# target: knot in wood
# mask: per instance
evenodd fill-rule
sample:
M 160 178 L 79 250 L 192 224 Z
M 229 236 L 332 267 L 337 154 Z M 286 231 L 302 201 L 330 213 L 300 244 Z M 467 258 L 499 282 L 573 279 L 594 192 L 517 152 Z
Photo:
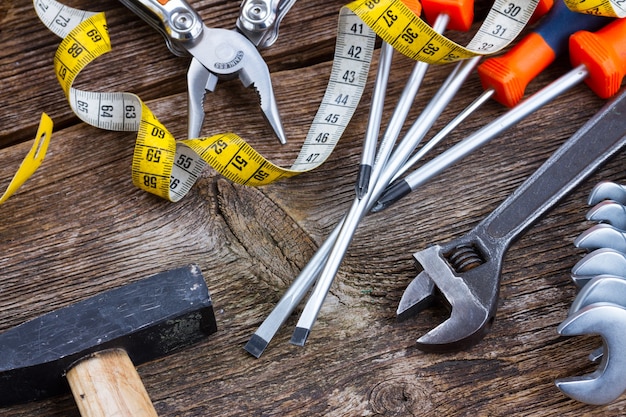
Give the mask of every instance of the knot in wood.
M 409 381 L 402 379 L 390 379 L 382 382 L 376 385 L 372 390 L 369 397 L 370 406 L 376 414 L 393 416 L 419 416 L 432 409 L 432 403 L 430 399 L 428 389 L 422 386 L 416 381 Z

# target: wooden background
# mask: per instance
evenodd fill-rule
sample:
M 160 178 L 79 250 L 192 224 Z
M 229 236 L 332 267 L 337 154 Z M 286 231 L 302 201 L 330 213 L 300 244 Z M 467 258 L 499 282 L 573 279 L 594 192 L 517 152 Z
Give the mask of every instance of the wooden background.
M 135 134 L 102 131 L 77 121 L 53 75 L 52 58 L 59 41 L 38 20 L 30 2 L 2 0 L 0 10 L 0 185 L 3 190 L 29 148 L 42 110 L 55 120 L 55 131 L 44 165 L 0 210 L 0 332 L 41 314 L 157 272 L 194 262 L 201 266 L 213 298 L 219 331 L 207 340 L 178 353 L 144 365 L 138 369 L 160 416 L 284 416 L 525 415 L 564 416 L 624 414 L 625 399 L 600 408 L 569 400 L 554 385 L 555 378 L 586 374 L 596 369 L 585 357 L 601 342 L 597 337 L 562 338 L 555 332 L 577 293 L 568 272 L 584 252 L 573 247 L 573 238 L 592 225 L 584 220 L 588 191 L 601 179 L 626 183 L 621 154 L 588 180 L 514 245 L 506 256 L 500 302 L 495 324 L 484 340 L 470 350 L 449 354 L 425 354 L 416 348 L 413 341 L 445 318 L 444 309 L 431 310 L 400 324 L 394 314 L 403 290 L 416 273 L 412 254 L 432 243 L 444 243 L 467 232 L 505 198 L 603 104 L 582 84 L 433 180 L 389 210 L 365 219 L 358 231 L 305 348 L 288 344 L 297 316 L 291 317 L 259 360 L 244 352 L 244 345 L 349 206 L 367 118 L 372 79 L 357 114 L 330 159 L 318 169 L 283 182 L 256 189 L 234 185 L 208 169 L 186 198 L 174 205 L 134 188 L 129 174 Z M 278 43 L 262 52 L 268 63 L 290 143 L 280 148 L 260 114 L 254 93 L 234 81 L 220 83 L 216 92 L 207 96 L 205 134 L 232 130 L 248 139 L 271 160 L 286 166 L 294 159 L 323 94 L 331 66 L 339 1 L 314 0 L 297 2 L 284 21 Z M 107 11 L 114 51 L 89 67 L 79 82 L 93 90 L 136 92 L 179 139 L 186 135 L 186 59 L 171 56 L 160 36 L 116 1 L 67 1 L 68 6 Z M 10 416 L 78 416 L 78 411 L 69 395 L 0 410 L 0 414 Z M 239 1 L 192 1 L 209 26 L 233 28 Z M 465 136 L 505 110 L 491 101 L 455 132 L 436 152 Z M 396 54 L 386 107 L 386 121 L 414 63 Z M 451 68 L 432 67 L 410 115 L 413 121 Z M 474 74 L 436 126 L 441 127 L 482 91 Z M 570 69 L 566 59 L 556 63 L 528 87 L 531 93 Z M 451 32 L 453 38 L 465 44 L 471 35 Z

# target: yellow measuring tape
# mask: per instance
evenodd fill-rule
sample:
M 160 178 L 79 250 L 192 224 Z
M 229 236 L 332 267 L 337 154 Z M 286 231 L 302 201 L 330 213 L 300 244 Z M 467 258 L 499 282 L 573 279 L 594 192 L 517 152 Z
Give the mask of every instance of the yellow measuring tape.
M 435 32 L 429 25 L 414 14 L 402 1 L 368 0 L 351 2 L 347 7 L 352 10 L 385 41 L 392 45 L 395 49 L 413 59 L 426 62 L 430 64 L 444 64 L 470 58 L 474 56 L 492 54 L 501 50 L 513 41 L 524 28 L 530 19 L 538 3 L 538 0 L 496 0 L 480 28 L 466 47 L 462 46 Z
M 337 37 L 337 46 L 329 84 L 300 153 L 290 168 L 282 168 L 267 160 L 242 139 L 231 132 L 209 137 L 177 141 L 138 97 L 129 93 L 101 93 L 79 90 L 72 87 L 74 80 L 86 66 L 111 48 L 104 15 L 88 13 L 62 5 L 54 0 L 34 0 L 35 8 L 42 21 L 63 39 L 55 55 L 54 64 L 57 77 L 74 112 L 85 122 L 104 129 L 138 131 L 132 166 L 133 183 L 140 188 L 172 201 L 178 201 L 188 192 L 207 163 L 231 181 L 254 186 L 268 184 L 281 178 L 286 178 L 315 168 L 327 159 L 344 131 L 358 104 L 366 83 L 375 42 L 376 36 L 358 17 L 346 10 L 342 10 Z
M 0 198 L 0 204 L 4 203 L 8 198 L 16 192 L 37 169 L 43 161 L 52 135 L 53 126 L 53 122 L 47 114 L 43 113 L 41 117 L 37 133 L 33 144 L 31 148 L 4 192 Z
M 575 12 L 611 17 L 622 18 L 626 16 L 626 0 L 563 0 L 569 9 Z
M 538 0 L 496 0 L 490 12 L 475 36 L 465 48 L 436 33 L 401 0 L 356 0 L 340 10 L 335 54 L 328 87 L 299 154 L 290 169 L 272 164 L 236 134 L 229 133 L 177 141 L 138 97 L 130 93 L 101 93 L 75 89 L 72 85 L 79 73 L 91 62 L 111 49 L 106 22 L 103 14 L 97 14 L 68 7 L 54 0 L 34 0 L 35 9 L 43 23 L 52 31 L 63 39 L 55 55 L 54 64 L 57 77 L 74 112 L 85 122 L 103 129 L 138 132 L 132 164 L 132 182 L 140 188 L 172 201 L 178 201 L 189 191 L 207 163 L 231 181 L 254 186 L 263 185 L 316 168 L 328 158 L 356 109 L 366 83 L 377 34 L 400 52 L 414 59 L 434 64 L 448 63 L 478 55 L 492 54 L 507 46 L 521 31 L 533 13 Z

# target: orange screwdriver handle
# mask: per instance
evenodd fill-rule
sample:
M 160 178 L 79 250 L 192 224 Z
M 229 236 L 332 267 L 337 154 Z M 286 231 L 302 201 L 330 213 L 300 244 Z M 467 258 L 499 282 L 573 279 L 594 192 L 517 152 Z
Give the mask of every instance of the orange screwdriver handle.
M 474 4 L 473 0 L 421 0 L 422 6 L 426 21 L 432 24 L 439 15 L 446 15 L 450 18 L 446 27 L 451 30 L 469 31 L 474 17 Z
M 487 59 L 476 68 L 484 89 L 494 89 L 493 99 L 508 107 L 515 107 L 523 97 L 527 85 L 549 65 L 553 62 L 558 55 L 567 51 L 567 43 L 570 35 L 579 30 L 596 30 L 611 21 L 605 18 L 573 12 L 568 9 L 563 1 L 558 1 L 553 8 L 534 31 L 528 34 L 504 55 Z
M 539 19 L 547 14 L 552 8 L 554 4 L 554 0 L 540 0 L 537 5 L 531 17 L 528 22 L 529 25 L 536 23 Z
M 626 17 L 616 20 L 594 33 L 586 31 L 577 32 L 569 38 L 570 60 L 573 66 L 585 65 L 589 74 L 585 79 L 585 83 L 601 98 L 608 98 L 615 94 L 620 88 L 626 69 Z
M 420 1 L 418 0 L 402 0 L 402 3 L 412 11 L 415 15 L 420 16 L 422 9 L 422 5 Z

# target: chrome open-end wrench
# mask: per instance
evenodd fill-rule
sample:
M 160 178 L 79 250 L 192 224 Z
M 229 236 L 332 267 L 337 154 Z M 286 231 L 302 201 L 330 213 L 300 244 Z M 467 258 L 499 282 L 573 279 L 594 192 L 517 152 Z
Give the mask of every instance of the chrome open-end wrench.
M 480 341 L 492 323 L 496 313 L 503 258 L 510 245 L 539 218 L 626 144 L 626 90 L 623 90 L 568 140 L 533 174 L 497 208 L 466 235 L 443 245 L 434 245 L 413 255 L 424 269 L 408 286 L 400 302 L 397 315 L 402 318 L 416 313 L 424 308 L 433 300 L 436 286 L 451 306 L 451 317 L 419 339 L 417 343 L 421 349 L 431 351 L 444 351 L 466 348 Z
M 607 302 L 598 302 L 583 308 L 567 318 L 558 328 L 559 334 L 566 336 L 596 334 L 602 336 L 604 352 L 600 363 L 595 371 L 587 375 L 563 378 L 555 382 L 558 388 L 569 397 L 589 404 L 600 405 L 606 404 L 618 398 L 626 389 L 626 379 L 623 374 L 626 369 L 626 353 L 623 349 L 626 345 L 626 308 L 620 305 Z

